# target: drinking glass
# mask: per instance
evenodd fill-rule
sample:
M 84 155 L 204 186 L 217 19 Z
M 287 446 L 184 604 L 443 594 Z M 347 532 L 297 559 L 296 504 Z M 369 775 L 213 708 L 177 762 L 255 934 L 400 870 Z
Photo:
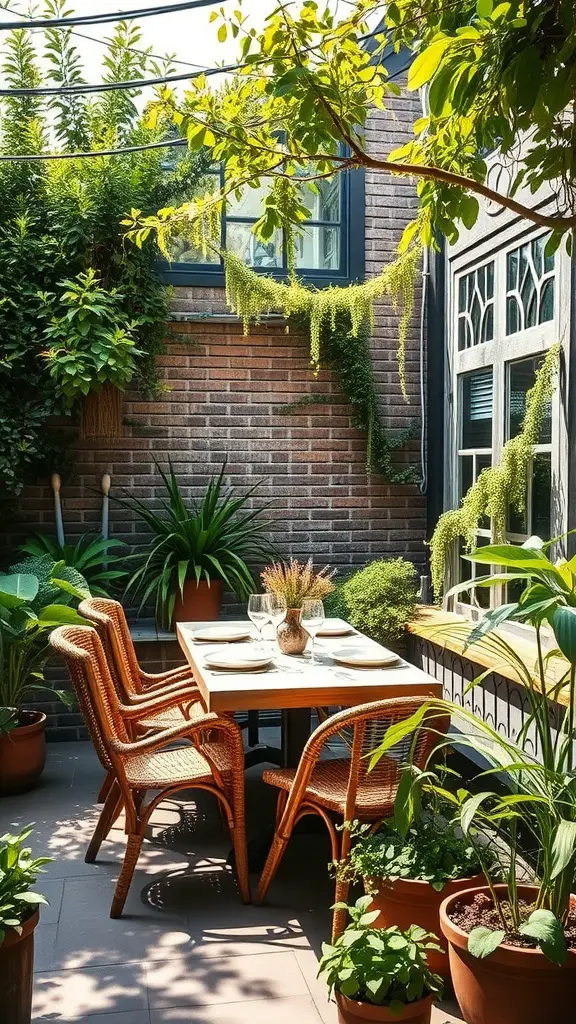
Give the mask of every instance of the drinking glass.
M 287 605 L 285 597 L 279 594 L 271 593 L 267 595 L 268 599 L 269 617 L 273 624 L 278 648 L 280 652 L 280 647 L 277 638 L 277 628 L 284 619 L 287 611 Z
M 315 641 L 316 635 L 324 623 L 325 619 L 324 607 L 321 600 L 311 599 L 307 599 L 303 601 L 300 618 L 301 624 L 311 636 L 311 649 L 310 664 L 316 664 L 315 655 Z
M 262 629 L 270 619 L 270 611 L 269 607 L 268 594 L 252 594 L 249 596 L 247 613 L 249 618 L 257 629 L 260 639 L 260 648 L 264 650 L 264 645 L 262 633 Z

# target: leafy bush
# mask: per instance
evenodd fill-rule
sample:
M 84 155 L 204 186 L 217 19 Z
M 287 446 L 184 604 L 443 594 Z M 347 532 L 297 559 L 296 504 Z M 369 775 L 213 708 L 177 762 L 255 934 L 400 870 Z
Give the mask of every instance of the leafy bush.
M 426 953 L 428 949 L 440 950 L 435 937 L 414 924 L 406 933 L 394 926 L 383 929 L 371 927 L 380 912 L 368 910 L 372 901 L 371 896 L 363 896 L 351 908 L 342 903 L 335 906 L 339 909 L 347 909 L 352 921 L 332 945 L 324 944 L 318 975 L 324 976 L 330 992 L 336 991 L 354 1000 L 389 1007 L 391 1011 L 399 1013 L 408 1004 L 423 998 L 431 993 L 442 993 L 442 980 L 428 968 Z
M 125 565 L 126 555 L 117 553 L 118 549 L 127 551 L 127 545 L 117 539 L 104 539 L 98 534 L 83 534 L 75 544 L 61 544 L 46 535 L 36 534 L 21 546 L 21 551 L 29 555 L 44 560 L 47 554 L 54 563 L 63 563 L 66 570 L 71 570 L 82 576 L 93 596 L 110 596 L 121 582 L 128 576 L 129 572 Z M 75 581 L 67 571 L 63 576 L 71 582 Z M 59 570 L 58 576 L 62 580 L 63 574 Z M 38 565 L 43 566 L 45 561 L 39 561 Z M 80 585 L 76 577 L 76 586 Z M 29 565 L 27 560 L 23 565 Z
M 37 578 L 38 586 L 36 596 L 30 603 L 30 607 L 36 612 L 47 604 L 57 603 L 62 604 L 71 604 L 75 601 L 91 596 L 91 591 L 84 576 L 73 567 L 66 566 L 62 560 L 57 561 L 49 554 L 26 558 L 10 567 L 9 571 L 10 575 L 31 575 Z
M 50 862 L 50 858 L 32 858 L 31 849 L 23 846 L 33 830 L 27 827 L 17 835 L 6 834 L 0 837 L 0 947 L 8 929 L 21 930 L 21 926 L 35 911 L 39 905 L 48 903 L 45 897 L 30 890 L 36 882 L 38 874 L 43 871 L 43 865 Z
M 352 625 L 384 645 L 397 643 L 403 636 L 406 624 L 414 613 L 417 604 L 418 580 L 415 568 L 412 563 L 402 558 L 376 560 L 354 574 L 340 586 L 340 594 L 345 614 L 341 613 Z

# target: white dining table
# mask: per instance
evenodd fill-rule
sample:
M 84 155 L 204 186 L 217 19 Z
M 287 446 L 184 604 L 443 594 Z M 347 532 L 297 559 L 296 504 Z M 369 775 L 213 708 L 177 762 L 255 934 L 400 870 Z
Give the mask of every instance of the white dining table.
M 311 708 L 346 707 L 399 696 L 442 696 L 441 682 L 400 657 L 396 663 L 381 667 L 354 667 L 340 663 L 335 659 L 343 649 L 352 649 L 378 656 L 387 650 L 342 620 L 326 619 L 324 629 L 349 629 L 349 635 L 318 636 L 315 643 L 316 663 L 311 665 L 309 650 L 300 656 L 280 654 L 274 639 L 263 641 L 273 655 L 267 668 L 256 670 L 215 669 L 206 664 L 206 655 L 220 649 L 223 643 L 195 639 L 197 633 L 210 627 L 250 628 L 249 639 L 240 642 L 256 646 L 259 642 L 255 631 L 246 620 L 213 623 L 203 622 L 177 623 L 177 634 L 180 645 L 191 668 L 207 709 L 216 712 L 280 710 L 282 715 L 282 745 L 278 757 L 269 757 L 286 766 L 295 766 L 310 734 Z

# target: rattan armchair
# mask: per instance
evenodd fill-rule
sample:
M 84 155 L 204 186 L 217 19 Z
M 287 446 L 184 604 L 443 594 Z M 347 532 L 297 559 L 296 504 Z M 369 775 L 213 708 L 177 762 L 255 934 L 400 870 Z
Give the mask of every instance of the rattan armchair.
M 278 789 L 275 835 L 260 881 L 255 904 L 262 902 L 275 875 L 295 825 L 304 815 L 317 814 L 322 818 L 329 832 L 333 861 L 347 861 L 350 849 L 350 834 L 348 829 L 337 829 L 337 823 L 358 821 L 376 824 L 392 813 L 402 764 L 409 759 L 419 767 L 425 763 L 437 741 L 437 734 L 448 730 L 449 716 L 434 717 L 433 727 L 423 729 L 399 743 L 369 771 L 369 754 L 376 748 L 389 727 L 399 721 L 409 717 L 427 700 L 422 697 L 406 697 L 380 701 L 340 711 L 324 721 L 308 740 L 297 768 L 273 769 L 264 772 L 263 780 Z M 350 751 L 350 757 L 320 759 L 325 743 L 337 736 L 344 740 Z M 346 901 L 350 884 L 339 874 L 336 883 L 335 902 Z M 342 930 L 345 919 L 344 911 L 335 911 L 333 928 L 336 936 Z
M 139 705 L 125 705 L 119 700 L 100 637 L 92 627 L 62 626 L 51 633 L 50 644 L 66 660 L 77 698 L 101 762 L 112 780 L 85 860 L 92 861 L 123 807 L 125 812 L 126 852 L 113 897 L 110 916 L 115 918 L 121 915 L 149 820 L 157 805 L 168 796 L 182 789 L 198 788 L 211 793 L 217 798 L 231 833 L 239 888 L 244 902 L 250 902 L 245 831 L 244 800 L 244 761 L 241 731 L 232 720 L 208 713 L 194 721 L 187 721 L 136 740 L 131 738 L 128 723 L 174 706 L 181 698 L 178 693 L 154 695 Z M 191 740 L 193 745 L 173 747 L 176 740 Z M 156 793 L 146 802 L 147 791 Z

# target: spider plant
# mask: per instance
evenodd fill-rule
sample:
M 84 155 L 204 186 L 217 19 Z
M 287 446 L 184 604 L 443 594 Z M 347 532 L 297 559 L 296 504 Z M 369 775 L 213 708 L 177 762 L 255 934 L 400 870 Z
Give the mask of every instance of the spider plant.
M 151 550 L 132 556 L 139 563 L 127 586 L 126 593 L 133 592 L 141 595 L 140 610 L 153 596 L 157 621 L 163 627 L 170 628 L 178 592 L 182 597 L 186 580 L 204 581 L 209 585 L 214 580 L 221 580 L 241 601 L 256 587 L 248 562 L 267 560 L 273 549 L 265 534 L 272 524 L 261 518 L 264 508 L 250 509 L 248 503 L 258 484 L 236 497 L 232 489 L 224 487 L 225 462 L 217 475 L 210 480 L 202 497 L 187 504 L 181 492 L 175 472 L 170 461 L 168 473 L 157 467 L 167 493 L 167 499 L 162 499 L 159 513 L 137 498 L 120 499 L 123 506 L 135 512 L 147 525 L 154 535 Z
M 33 536 L 21 546 L 20 550 L 31 557 L 42 557 L 49 554 L 55 563 L 63 562 L 65 566 L 77 570 L 85 579 L 93 596 L 108 597 L 129 574 L 129 570 L 120 564 L 125 561 L 125 554 L 118 553 L 118 549 L 126 550 L 127 545 L 117 539 L 104 539 L 100 535 L 86 533 L 79 537 L 75 544 L 62 544 L 45 534 L 37 534 Z
M 444 700 L 430 700 L 411 718 L 392 727 L 372 757 L 373 764 L 405 736 L 417 733 L 431 708 L 441 714 L 452 713 L 462 731 L 457 745 L 480 751 L 490 767 L 476 777 L 489 786 L 494 777 L 505 778 L 508 792 L 502 794 L 494 786 L 471 794 L 463 789 L 451 795 L 443 787 L 441 792 L 458 806 L 462 830 L 474 841 L 474 829 L 498 828 L 505 836 L 507 850 L 498 865 L 506 880 L 506 908 L 493 890 L 493 898 L 502 926 L 498 929 L 477 928 L 470 933 L 469 951 L 481 957 L 491 954 L 511 931 L 518 931 L 533 939 L 550 959 L 561 964 L 566 956 L 565 928 L 576 869 L 575 703 L 576 699 L 576 558 L 551 561 L 546 552 L 550 545 L 532 537 L 521 547 L 510 545 L 488 545 L 467 556 L 473 561 L 505 569 L 475 580 L 475 586 L 495 587 L 517 579 L 525 585 L 519 600 L 490 610 L 474 628 L 465 623 L 427 629 L 427 638 L 437 644 L 457 637 L 464 652 L 472 646 L 511 668 L 526 692 L 530 710 L 516 739 L 510 739 L 461 706 Z M 526 920 L 517 891 L 517 866 L 527 838 L 534 862 L 537 891 L 534 910 Z M 514 645 L 514 638 L 495 630 L 506 621 L 526 622 L 535 628 L 536 664 L 526 664 Z M 411 767 L 399 789 L 400 813 L 411 814 L 419 788 L 437 792 L 437 783 L 432 772 L 418 773 Z M 558 646 L 544 655 L 542 627 L 549 627 Z M 555 728 L 549 701 L 556 701 L 561 720 Z M 495 874 L 477 849 L 490 885 Z M 493 668 L 482 672 L 469 686 L 480 685 Z M 455 740 L 438 737 L 437 751 Z M 549 679 L 554 658 L 554 680 Z

